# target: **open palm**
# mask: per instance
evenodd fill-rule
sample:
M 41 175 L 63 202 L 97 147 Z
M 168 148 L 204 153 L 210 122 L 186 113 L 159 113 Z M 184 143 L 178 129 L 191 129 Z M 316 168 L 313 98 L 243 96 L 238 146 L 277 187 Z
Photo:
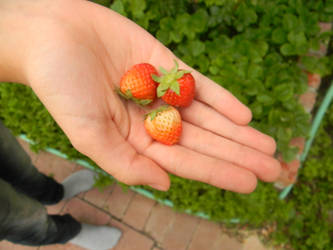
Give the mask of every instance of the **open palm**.
M 91 158 L 102 168 L 120 181 L 129 184 L 146 184 L 165 191 L 170 185 L 167 172 L 186 178 L 205 182 L 218 187 L 238 192 L 250 192 L 255 189 L 257 178 L 266 181 L 274 181 L 279 174 L 280 165 L 272 156 L 275 150 L 275 143 L 273 139 L 246 125 L 251 120 L 251 112 L 227 91 L 191 68 L 196 84 L 196 98 L 190 107 L 180 110 L 183 118 L 183 133 L 178 145 L 167 146 L 154 141 L 146 134 L 143 124 L 143 115 L 147 110 L 120 99 L 115 92 L 122 74 L 135 64 L 146 62 L 158 67 L 171 68 L 176 57 L 150 34 L 129 20 L 108 9 L 83 0 L 60 1 L 41 1 L 44 9 L 29 23 L 30 30 L 29 54 L 26 66 L 26 78 L 28 83 L 69 138 L 76 149 Z M 177 59 L 182 68 L 190 68 Z

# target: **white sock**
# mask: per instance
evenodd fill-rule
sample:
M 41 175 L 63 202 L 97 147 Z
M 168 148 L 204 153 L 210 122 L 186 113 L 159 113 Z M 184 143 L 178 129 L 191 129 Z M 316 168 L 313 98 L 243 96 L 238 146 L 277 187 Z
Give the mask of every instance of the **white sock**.
M 118 242 L 122 234 L 120 230 L 116 228 L 108 226 L 98 226 L 86 224 L 81 223 L 82 228 L 79 234 L 69 242 L 82 247 L 91 250 L 105 250 L 115 247 Z
M 69 199 L 73 197 L 82 192 L 84 192 L 89 190 L 94 187 L 95 180 L 95 176 L 97 176 L 97 174 L 89 170 L 81 170 L 67 177 L 62 183 L 64 187 L 64 198 L 62 199 Z

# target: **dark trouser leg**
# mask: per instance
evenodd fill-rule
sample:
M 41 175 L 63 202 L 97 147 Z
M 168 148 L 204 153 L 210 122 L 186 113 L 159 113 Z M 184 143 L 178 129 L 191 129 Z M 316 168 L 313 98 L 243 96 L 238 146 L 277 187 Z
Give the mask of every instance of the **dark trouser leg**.
M 63 186 L 54 181 L 53 179 L 42 174 L 32 165 L 30 158 L 7 128 L 0 122 L 0 178 L 1 178 L 9 183 L 15 188 L 31 197 L 36 199 L 44 204 L 54 204 L 61 200 L 63 196 Z
M 43 245 L 61 243 L 65 243 L 77 235 L 81 229 L 81 224 L 75 220 L 69 215 L 60 216 L 54 215 L 51 216 L 47 214 L 46 210 L 41 203 L 19 192 L 12 186 L 8 183 L 0 178 L 0 241 L 4 239 L 19 244 L 36 246 Z

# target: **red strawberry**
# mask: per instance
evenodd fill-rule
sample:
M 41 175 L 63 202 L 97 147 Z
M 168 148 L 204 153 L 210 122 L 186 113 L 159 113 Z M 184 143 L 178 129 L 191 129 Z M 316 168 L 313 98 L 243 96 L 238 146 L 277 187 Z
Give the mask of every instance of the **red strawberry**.
M 152 111 L 146 115 L 144 125 L 147 132 L 152 138 L 164 144 L 169 145 L 174 144 L 178 142 L 182 131 L 182 123 L 180 114 L 177 109 L 171 106 L 162 106 Z
M 160 70 L 163 74 L 161 76 L 153 75 L 154 80 L 159 83 L 157 90 L 157 96 L 162 98 L 165 102 L 171 105 L 178 107 L 185 107 L 190 105 L 194 97 L 195 91 L 195 81 L 193 77 L 189 71 L 183 70 L 178 70 L 178 64 L 175 60 L 175 66 L 169 73 L 161 67 Z
M 126 99 L 135 101 L 138 104 L 142 105 L 146 105 L 152 102 L 156 97 L 156 90 L 157 84 L 152 78 L 152 74 L 157 75 L 157 70 L 151 64 L 145 63 L 135 65 L 129 70 L 124 74 L 120 82 L 120 88 L 118 92 L 120 95 Z

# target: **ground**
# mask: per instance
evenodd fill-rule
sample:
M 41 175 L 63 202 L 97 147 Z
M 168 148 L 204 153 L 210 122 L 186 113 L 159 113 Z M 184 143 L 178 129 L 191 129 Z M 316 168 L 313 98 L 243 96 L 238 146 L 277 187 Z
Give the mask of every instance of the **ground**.
M 101 192 L 95 188 L 68 201 L 63 201 L 56 205 L 46 207 L 50 214 L 62 214 L 69 213 L 78 220 L 84 222 L 93 224 L 114 226 L 122 229 L 123 235 L 118 245 L 112 250 L 264 250 L 266 249 L 255 234 L 248 236 L 245 240 L 241 242 L 235 237 L 228 236 L 224 231 L 221 225 L 197 217 L 182 213 L 176 212 L 172 208 L 164 206 L 152 200 L 142 196 L 130 190 L 125 193 L 119 185 L 114 184 Z M 33 162 L 38 169 L 45 174 L 53 176 L 59 183 L 72 173 L 84 168 L 74 163 L 70 162 L 49 153 L 43 152 L 36 154 L 32 152 L 26 142 L 18 140 L 31 157 Z M 3 240 L 0 244 L 0 250 L 8 250 L 12 249 L 19 250 L 80 250 L 81 248 L 71 244 L 46 246 L 42 247 L 31 247 L 16 245 Z

